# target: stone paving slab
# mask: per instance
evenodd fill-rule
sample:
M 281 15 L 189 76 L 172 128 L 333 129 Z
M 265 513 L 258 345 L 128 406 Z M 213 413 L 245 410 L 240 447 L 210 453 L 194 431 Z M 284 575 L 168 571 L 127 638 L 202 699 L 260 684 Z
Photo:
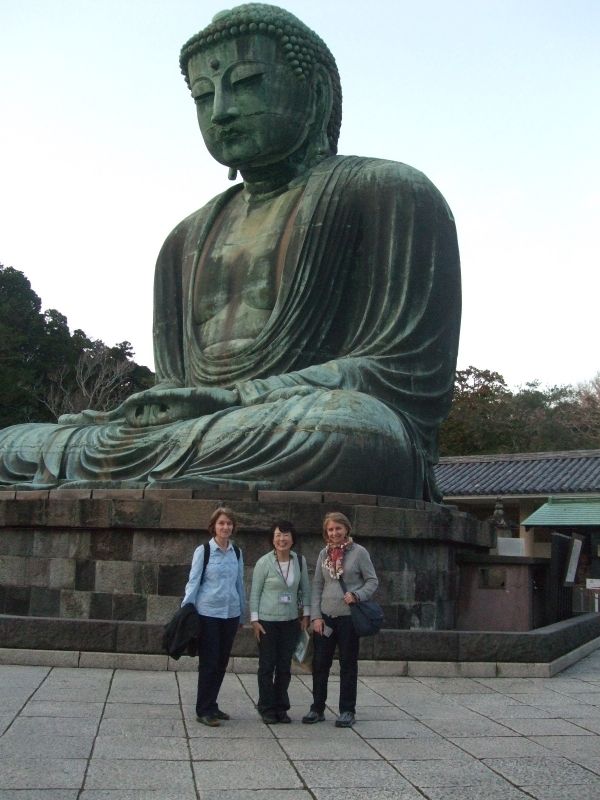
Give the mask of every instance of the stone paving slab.
M 47 758 L 72 759 L 87 759 L 90 755 L 94 741 L 94 735 L 81 736 L 70 736 L 40 735 L 36 733 L 23 735 L 16 733 L 11 730 L 0 739 L 0 761 L 11 758 L 25 756 L 33 760 L 39 757 Z
M 24 692 L 17 689 L 14 693 L 8 692 L 0 693 L 0 707 L 5 714 L 17 713 L 27 702 L 31 694 L 31 690 L 27 690 Z
M 7 736 L 17 735 L 24 738 L 38 736 L 75 737 L 93 738 L 98 729 L 98 721 L 94 719 L 88 719 L 68 717 L 28 717 L 20 716 L 13 721 Z
M 505 724 L 504 720 L 519 719 L 538 719 L 551 718 L 555 715 L 548 710 L 518 703 L 503 706 L 492 711 L 491 709 L 484 710 L 480 709 L 479 712 Z
M 195 789 L 183 790 L 170 790 L 164 787 L 158 790 L 144 790 L 140 791 L 134 790 L 84 790 L 77 800 L 197 800 L 197 795 Z M 46 797 L 40 797 L 39 800 L 46 800 Z
M 545 757 L 503 758 L 486 759 L 482 762 L 517 786 L 541 784 L 556 784 L 575 785 L 593 783 L 597 782 L 597 777 L 588 771 L 564 758 L 549 754 Z
M 67 701 L 40 701 L 32 700 L 25 706 L 21 712 L 22 716 L 41 717 L 67 717 L 78 718 L 99 719 L 103 711 L 104 704 L 96 702 L 83 703 Z
M 407 714 L 418 719 L 437 719 L 441 720 L 448 719 L 452 720 L 457 719 L 478 719 L 477 713 L 457 703 L 440 698 L 440 702 L 436 702 L 429 699 L 427 702 L 410 701 L 399 701 L 400 708 Z
M 0 800 L 78 800 L 78 789 L 69 790 L 58 789 L 52 790 L 22 790 L 0 789 Z
M 87 763 L 86 759 L 42 758 L 21 756 L 14 758 L 3 758 L 0 780 L 0 789 L 6 789 L 78 789 L 82 784 Z
M 472 757 L 470 761 L 462 759 L 458 760 L 448 759 L 412 761 L 404 760 L 392 762 L 398 771 L 413 784 L 420 788 L 437 787 L 476 786 L 480 787 L 481 796 L 485 796 L 487 784 L 503 784 L 504 780 L 476 759 Z
M 579 720 L 571 719 L 566 720 L 566 721 L 576 725 L 577 729 L 583 729 L 584 732 L 590 732 L 600 734 L 600 719 L 595 719 L 588 718 Z
M 144 718 L 137 717 L 133 718 L 104 718 L 100 724 L 99 735 L 104 736 L 127 736 L 131 735 L 146 736 L 177 737 L 185 737 L 185 726 L 181 720 L 160 717 Z
M 600 758 L 594 757 L 580 757 L 578 760 L 581 765 L 593 773 L 600 778 Z
M 582 763 L 582 759 L 587 758 L 596 758 L 600 759 L 600 736 L 572 736 L 565 735 L 561 736 L 540 736 L 532 737 L 532 740 L 543 747 L 569 759 L 577 763 Z
M 108 693 L 108 686 L 94 688 L 77 686 L 75 687 L 66 687 L 62 685 L 57 686 L 46 683 L 35 692 L 36 702 L 41 701 L 53 702 L 66 701 L 70 702 L 75 700 L 79 703 L 95 702 L 104 703 Z
M 176 686 L 168 690 L 162 690 L 158 691 L 151 688 L 147 690 L 138 688 L 118 687 L 113 686 L 108 697 L 110 703 L 137 704 L 141 703 L 155 705 L 160 705 L 179 704 L 179 697 Z
M 447 759 L 458 760 L 462 759 L 470 760 L 469 754 L 450 742 L 438 736 L 434 738 L 400 739 L 373 739 L 368 741 L 371 745 L 380 755 L 389 760 L 424 760 Z
M 492 737 L 465 737 L 452 740 L 458 747 L 479 759 L 485 758 L 506 757 L 547 756 L 548 753 L 540 739 L 532 741 L 523 737 Z
M 376 760 L 381 758 L 380 754 L 359 737 L 345 738 L 341 741 L 336 739 L 333 732 L 331 738 L 326 742 L 310 739 L 280 739 L 281 746 L 293 761 L 304 760 L 319 760 L 326 756 L 328 760 L 343 760 L 352 759 L 359 760 L 363 759 Z
M 590 730 L 585 727 L 576 725 L 573 722 L 562 719 L 554 718 L 547 719 L 529 718 L 521 719 L 501 719 L 499 720 L 504 726 L 513 730 L 517 733 L 526 736 L 562 735 L 585 736 L 590 735 Z
M 526 786 L 522 787 L 529 795 L 537 800 L 575 800 L 578 796 L 583 797 L 587 800 L 600 800 L 600 782 L 598 785 L 594 784 L 586 784 L 585 788 L 579 787 L 579 791 L 572 786 L 566 785 Z
M 230 761 L 221 759 L 217 762 L 194 762 L 193 766 L 196 782 L 202 796 L 203 792 L 207 790 L 226 789 L 273 789 L 302 788 L 302 784 L 292 766 L 286 762 L 277 761 L 274 768 L 270 762 L 260 761 Z M 223 755 L 227 755 L 225 747 Z
M 145 759 L 171 761 L 177 761 L 188 760 L 189 756 L 186 738 L 139 735 L 129 734 L 122 736 L 109 736 L 99 735 L 96 739 L 94 750 L 94 758 L 103 759 Z
M 363 788 L 353 789 L 317 788 L 313 789 L 314 796 L 319 800 L 365 800 L 366 796 L 370 800 L 422 800 L 423 794 L 408 785 L 407 786 L 390 789 L 368 787 L 367 791 Z
M 360 714 L 360 721 L 376 721 L 399 720 L 412 720 L 411 715 L 395 706 L 391 705 L 374 707 L 364 706 L 361 704 L 357 704 Z M 302 713 L 307 713 L 305 708 Z
M 308 791 L 301 789 L 253 789 L 231 790 L 214 790 L 206 789 L 202 791 L 202 800 L 312 800 L 312 796 Z
M 47 667 L 4 665 L 1 670 L 2 674 L 2 684 L 4 687 L 11 686 L 25 686 L 38 687 L 51 670 Z
M 465 678 L 447 678 L 423 677 L 419 679 L 424 685 L 443 695 L 471 695 L 475 693 L 486 694 L 491 693 L 495 691 L 482 681 Z
M 14 714 L 2 714 L 0 717 L 0 737 L 8 727 L 14 720 Z
M 298 761 L 294 764 L 309 788 L 337 788 L 341 786 L 351 788 L 374 788 L 397 789 L 409 788 L 410 784 L 389 764 L 383 761 L 341 761 L 321 760 L 319 761 Z
M 128 704 L 114 703 L 108 702 L 104 710 L 103 719 L 140 718 L 140 719 L 157 718 L 181 719 L 181 712 L 179 706 L 174 704 L 146 704 L 148 703 Z
M 50 685 L 55 686 L 89 688 L 92 687 L 109 687 L 113 678 L 113 674 L 110 670 L 102 669 L 93 669 L 65 668 L 57 667 L 50 670 L 46 670 L 47 676 L 44 681 L 44 686 Z
M 448 738 L 482 736 L 513 736 L 517 735 L 515 731 L 488 718 L 479 715 L 468 719 L 422 719 L 421 722 L 433 731 Z
M 415 720 L 379 721 L 361 721 L 359 717 L 354 729 L 363 737 L 367 739 L 384 738 L 430 738 L 432 735 L 432 730 L 428 727 Z
M 194 788 L 191 764 L 178 761 L 138 760 L 93 758 L 88 769 L 85 782 L 85 789 L 109 789 L 121 791 L 126 790 L 135 790 L 139 791 L 143 789 L 164 790 L 174 793 L 191 792 Z
M 441 788 L 426 788 L 426 796 L 431 800 L 523 800 L 531 796 L 523 792 L 507 783 L 502 784 L 486 784 L 484 793 L 482 796 L 482 788 L 478 786 L 445 787 Z M 573 800 L 572 796 L 569 800 Z
M 219 761 L 225 757 L 229 761 L 287 760 L 287 754 L 275 738 L 267 739 L 227 739 L 226 743 L 221 739 L 214 739 L 203 738 L 190 740 L 190 753 L 193 761 Z

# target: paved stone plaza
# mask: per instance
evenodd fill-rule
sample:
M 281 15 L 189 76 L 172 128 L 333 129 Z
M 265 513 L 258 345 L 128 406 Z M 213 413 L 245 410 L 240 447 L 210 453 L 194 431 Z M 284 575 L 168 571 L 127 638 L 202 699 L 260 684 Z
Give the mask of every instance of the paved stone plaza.
M 599 649 L 555 678 L 457 678 L 363 677 L 359 683 L 358 722 L 352 731 L 333 727 L 334 709 L 328 712 L 326 722 L 307 727 L 298 721 L 310 704 L 310 678 L 294 677 L 291 689 L 293 724 L 268 727 L 259 720 L 253 706 L 257 681 L 253 675 L 227 675 L 219 703 L 234 719 L 213 730 L 194 721 L 195 675 L 192 671 L 166 672 L 0 665 L 0 800 L 274 800 L 419 800 L 515 800 L 529 796 L 543 800 L 600 799 L 600 653 Z M 337 700 L 337 680 L 332 680 L 331 700 Z

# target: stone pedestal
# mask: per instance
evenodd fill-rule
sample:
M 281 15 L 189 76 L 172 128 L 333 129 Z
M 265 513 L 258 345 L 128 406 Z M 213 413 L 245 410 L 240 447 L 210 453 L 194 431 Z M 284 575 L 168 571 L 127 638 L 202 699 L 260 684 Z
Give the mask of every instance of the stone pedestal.
M 450 507 L 389 497 L 301 492 L 198 492 L 190 489 L 157 491 L 145 486 L 134 489 L 103 489 L 0 492 L 0 608 L 5 636 L 9 617 L 28 617 L 28 647 L 72 648 L 74 636 L 90 650 L 126 652 L 160 652 L 160 629 L 180 604 L 195 547 L 207 539 L 207 521 L 217 505 L 228 504 L 238 515 L 239 528 L 236 540 L 244 552 L 247 588 L 249 592 L 253 565 L 268 549 L 268 529 L 276 519 L 291 519 L 299 531 L 299 548 L 312 570 L 322 545 L 321 524 L 326 511 L 341 510 L 352 521 L 354 538 L 369 550 L 381 582 L 377 597 L 386 614 L 385 628 L 437 631 L 456 627 L 457 552 L 480 552 L 494 545 L 488 526 Z M 239 637 L 237 647 L 245 652 L 253 644 L 245 637 Z M 62 642 L 58 620 L 69 621 Z M 15 620 L 14 631 L 17 637 L 19 623 Z M 21 646 L 5 640 L 5 646 Z

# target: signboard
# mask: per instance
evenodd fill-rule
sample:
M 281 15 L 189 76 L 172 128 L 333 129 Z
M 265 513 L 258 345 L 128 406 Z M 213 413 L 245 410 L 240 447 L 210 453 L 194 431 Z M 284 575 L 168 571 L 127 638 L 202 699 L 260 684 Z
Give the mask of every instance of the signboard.
M 579 534 L 572 534 L 567 564 L 566 574 L 564 581 L 564 586 L 573 586 L 575 582 L 576 574 L 580 555 L 583 547 L 584 537 Z

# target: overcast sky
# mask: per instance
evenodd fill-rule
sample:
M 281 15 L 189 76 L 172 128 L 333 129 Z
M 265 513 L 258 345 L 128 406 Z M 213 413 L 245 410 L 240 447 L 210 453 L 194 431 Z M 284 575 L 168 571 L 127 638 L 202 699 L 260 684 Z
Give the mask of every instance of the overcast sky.
M 426 173 L 446 197 L 456 218 L 463 270 L 463 319 L 459 365 L 499 370 L 513 387 L 537 378 L 547 385 L 585 381 L 600 371 L 598 348 L 600 292 L 600 4 L 599 0 L 290 0 L 282 4 L 320 34 L 337 59 L 345 97 L 340 152 L 404 161 Z M 152 366 L 152 276 L 158 249 L 176 223 L 228 186 L 226 169 L 212 161 L 197 130 L 194 106 L 178 67 L 179 47 L 228 4 L 211 0 L 0 0 L 0 263 L 23 270 L 46 308 L 56 308 L 68 317 L 69 325 L 109 344 L 131 340 L 138 362 Z

